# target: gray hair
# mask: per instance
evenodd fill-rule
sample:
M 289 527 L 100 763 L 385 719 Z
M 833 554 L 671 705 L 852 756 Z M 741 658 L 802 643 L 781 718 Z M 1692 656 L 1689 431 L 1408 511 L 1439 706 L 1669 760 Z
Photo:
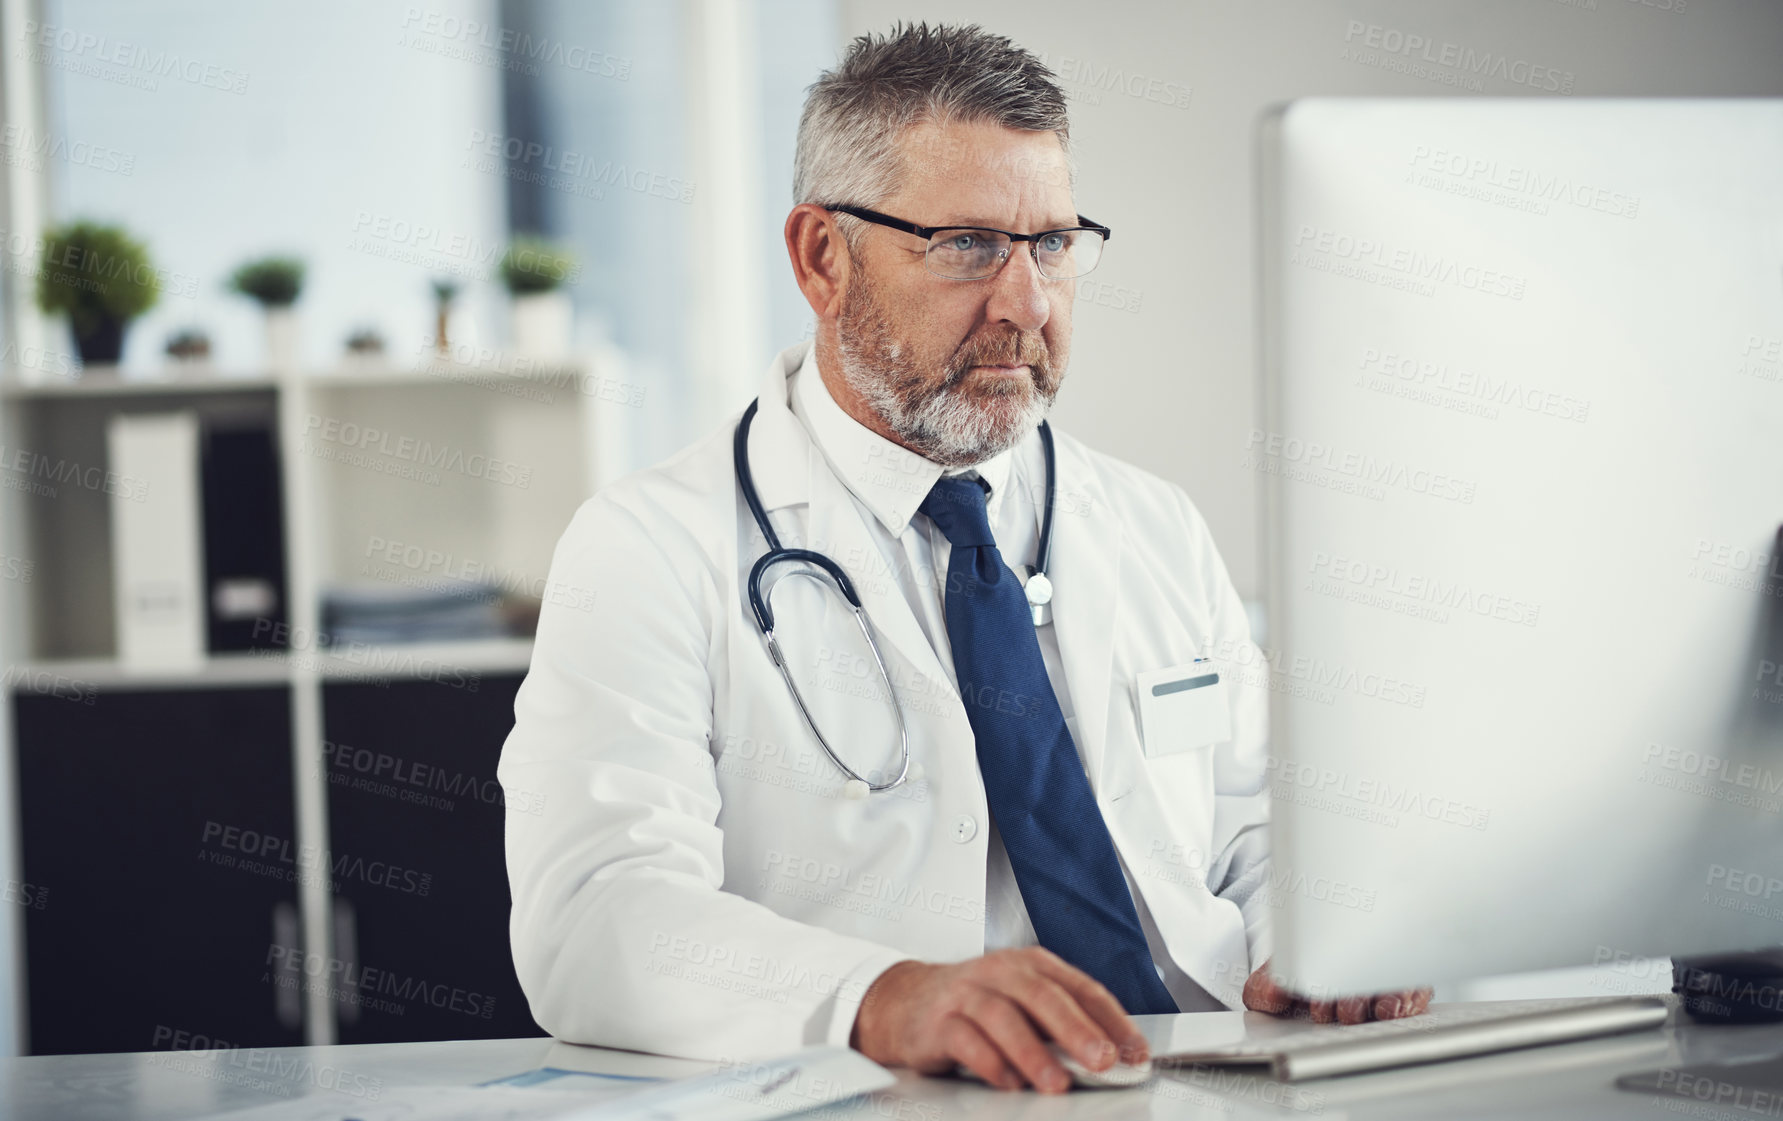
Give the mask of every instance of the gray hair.
M 871 206 L 900 189 L 906 168 L 896 145 L 904 130 L 919 123 L 992 122 L 1012 129 L 1055 132 L 1069 160 L 1068 117 L 1064 93 L 1043 61 L 1009 39 L 976 26 L 895 25 L 888 35 L 863 35 L 854 40 L 835 69 L 824 72 L 809 90 L 798 129 L 793 190 L 795 203 Z M 858 223 L 844 215 L 843 234 L 852 243 Z

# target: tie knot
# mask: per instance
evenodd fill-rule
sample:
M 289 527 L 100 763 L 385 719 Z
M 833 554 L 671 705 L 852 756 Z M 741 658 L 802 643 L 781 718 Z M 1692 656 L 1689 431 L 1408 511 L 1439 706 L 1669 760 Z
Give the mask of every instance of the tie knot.
M 985 490 L 976 479 L 963 476 L 944 476 L 937 480 L 918 510 L 929 516 L 954 548 L 970 548 L 995 545 L 988 519 Z

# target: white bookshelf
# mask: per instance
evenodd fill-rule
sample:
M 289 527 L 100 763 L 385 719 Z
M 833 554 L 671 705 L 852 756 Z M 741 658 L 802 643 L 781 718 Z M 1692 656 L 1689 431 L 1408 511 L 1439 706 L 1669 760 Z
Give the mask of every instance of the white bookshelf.
M 179 368 L 149 379 L 102 374 L 27 382 L 28 371 L 0 370 L 0 474 L 16 478 L 15 453 L 104 468 L 106 419 L 114 413 L 193 409 L 204 419 L 251 413 L 276 423 L 284 501 L 286 622 L 300 639 L 281 652 L 215 653 L 194 667 L 142 671 L 116 659 L 108 496 L 102 489 L 63 485 L 52 498 L 10 485 L 0 490 L 0 542 L 31 566 L 31 580 L 0 580 L 0 645 L 12 661 L 5 682 L 13 694 L 58 677 L 96 691 L 282 686 L 290 689 L 297 843 L 325 849 L 329 837 L 323 744 L 322 688 L 332 682 L 403 679 L 442 665 L 465 675 L 524 674 L 531 659 L 531 636 L 337 649 L 318 643 L 324 590 L 338 585 L 380 585 L 435 578 L 429 570 L 377 562 L 380 542 L 412 546 L 472 567 L 510 592 L 542 586 L 557 538 L 616 457 L 603 435 L 624 429 L 614 410 L 624 408 L 625 365 L 616 351 L 604 350 L 566 365 L 478 367 L 436 361 L 415 369 L 366 362 L 280 375 L 249 370 L 197 374 Z M 324 880 L 313 877 L 300 888 L 304 944 L 331 946 L 331 901 Z M 306 1038 L 313 1045 L 334 1042 L 334 1008 L 323 985 L 306 994 Z M 403 440 L 447 455 L 419 480 Z M 391 438 L 356 448 L 348 440 L 370 427 Z
M 17 370 L 0 370 L 0 397 L 5 397 L 1 474 L 18 480 L 9 458 L 16 453 L 85 467 L 105 465 L 104 419 L 113 413 L 195 408 L 203 418 L 243 413 L 278 419 L 287 535 L 288 622 L 313 629 L 324 585 L 381 582 L 359 570 L 374 539 L 418 545 L 509 579 L 543 579 L 552 548 L 574 508 L 603 481 L 593 446 L 596 430 L 616 427 L 602 413 L 615 405 L 586 390 L 591 384 L 626 385 L 618 354 L 607 352 L 577 363 L 500 372 L 442 362 L 422 368 L 348 366 L 284 376 L 242 371 L 121 378 L 112 373 L 26 383 Z M 33 564 L 31 581 L 7 580 L 3 613 L 10 655 L 23 665 L 72 667 L 108 681 L 133 679 L 107 663 L 115 650 L 108 495 L 97 489 L 62 485 L 53 499 L 10 487 L 0 490 L 0 516 L 9 553 Z M 305 431 L 311 417 L 371 427 L 468 457 L 487 457 L 527 469 L 526 486 L 506 486 L 460 472 L 434 471 L 435 486 L 304 451 L 360 451 Z M 264 669 L 245 673 L 216 658 L 185 674 L 150 675 L 155 681 L 263 680 Z M 400 461 L 373 448 L 361 452 L 368 459 L 399 467 Z

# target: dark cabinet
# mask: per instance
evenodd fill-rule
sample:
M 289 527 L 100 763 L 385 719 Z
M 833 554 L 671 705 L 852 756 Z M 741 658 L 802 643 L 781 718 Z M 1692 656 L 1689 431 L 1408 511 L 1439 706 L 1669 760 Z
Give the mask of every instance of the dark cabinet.
M 29 1049 L 34 1054 L 144 1050 L 213 1045 L 276 1046 L 302 1043 L 301 1000 L 286 960 L 297 940 L 297 880 L 307 864 L 295 841 L 290 692 L 283 686 L 14 696 L 23 880 L 36 894 L 23 911 L 27 968 Z
M 531 1018 L 513 968 L 508 931 L 510 903 L 504 857 L 504 800 L 495 774 L 500 751 L 513 722 L 513 704 L 522 676 L 452 678 L 328 684 L 324 689 L 324 774 L 327 792 L 335 915 L 334 995 L 341 1043 L 513 1037 L 545 1034 Z

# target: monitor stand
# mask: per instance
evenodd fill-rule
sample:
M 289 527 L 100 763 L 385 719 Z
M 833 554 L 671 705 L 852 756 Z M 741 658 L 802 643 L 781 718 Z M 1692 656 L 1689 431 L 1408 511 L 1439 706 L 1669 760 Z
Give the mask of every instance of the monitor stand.
M 1681 996 L 1685 1013 L 1697 1021 L 1728 1024 L 1776 1022 L 1783 1019 L 1783 947 L 1770 950 L 1673 959 L 1674 992 Z

